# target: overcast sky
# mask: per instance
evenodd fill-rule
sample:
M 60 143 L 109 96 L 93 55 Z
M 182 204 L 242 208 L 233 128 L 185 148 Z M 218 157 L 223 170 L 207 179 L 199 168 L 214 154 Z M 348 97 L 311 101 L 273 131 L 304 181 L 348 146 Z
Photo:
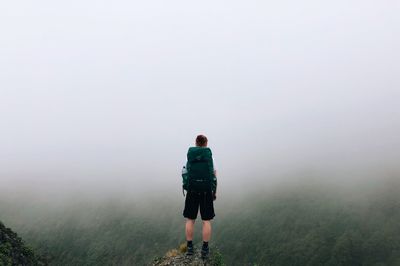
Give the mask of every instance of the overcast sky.
M 142 187 L 144 180 L 162 190 L 165 182 L 167 187 L 180 186 L 180 170 L 185 160 L 187 148 L 192 145 L 197 134 L 207 135 L 218 166 L 220 185 L 225 188 L 234 180 L 270 180 L 278 173 L 314 169 L 381 167 L 395 167 L 400 155 L 400 1 L 394 1 L 175 1 L 19 1 L 2 1 L 0 8 L 0 181 L 11 190 L 21 180 L 34 186 L 89 187 L 96 188 L 96 184 L 134 189 Z

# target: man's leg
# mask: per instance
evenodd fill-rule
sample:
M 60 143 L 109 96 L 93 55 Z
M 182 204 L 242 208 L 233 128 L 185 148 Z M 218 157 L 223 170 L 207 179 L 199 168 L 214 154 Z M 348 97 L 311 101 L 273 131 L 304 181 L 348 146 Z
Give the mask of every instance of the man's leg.
M 209 252 L 208 242 L 209 242 L 211 235 L 211 224 L 210 220 L 203 220 L 203 226 L 202 231 L 203 243 L 202 247 L 201 254 L 203 258 L 207 256 Z
M 210 220 L 203 220 L 203 224 L 202 231 L 203 242 L 209 242 L 209 241 L 211 237 L 211 224 Z
M 194 226 L 195 220 L 187 219 L 186 222 L 185 228 L 186 236 L 186 240 L 188 241 L 192 241 L 193 239 Z
M 205 192 L 202 196 L 202 200 L 200 202 L 200 210 L 202 218 L 203 224 L 202 229 L 202 233 L 203 243 L 201 253 L 202 257 L 204 258 L 208 255 L 209 251 L 208 242 L 210 241 L 211 235 L 211 220 L 215 215 L 213 205 L 213 200 L 212 193 L 210 190 L 209 192 Z
M 189 219 L 187 219 L 186 222 L 185 228 L 187 244 L 187 255 L 193 255 L 194 253 L 194 249 L 192 241 L 193 239 L 194 226 L 195 220 Z

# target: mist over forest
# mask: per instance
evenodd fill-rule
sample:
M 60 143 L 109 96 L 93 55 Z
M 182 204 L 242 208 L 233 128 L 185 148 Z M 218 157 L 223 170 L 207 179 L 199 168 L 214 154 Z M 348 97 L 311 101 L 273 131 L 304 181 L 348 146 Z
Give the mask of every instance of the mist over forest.
M 211 246 L 220 251 L 227 265 L 400 265 L 400 196 L 400 108 L 398 102 L 400 98 L 400 29 L 399 4 L 394 1 L 278 1 L 203 1 L 199 3 L 179 1 L 112 2 L 102 1 L 69 1 L 64 3 L 41 0 L 2 3 L 0 9 L 0 147 L 0 222 L 17 233 L 26 244 L 20 248 L 41 258 L 50 265 L 145 265 L 185 242 L 181 169 L 186 162 L 187 151 L 199 133 L 207 136 L 217 171 L 218 184 Z M 0 264 L 10 265 L 10 244 L 0 241 Z M 196 224 L 195 243 L 201 243 L 200 220 Z

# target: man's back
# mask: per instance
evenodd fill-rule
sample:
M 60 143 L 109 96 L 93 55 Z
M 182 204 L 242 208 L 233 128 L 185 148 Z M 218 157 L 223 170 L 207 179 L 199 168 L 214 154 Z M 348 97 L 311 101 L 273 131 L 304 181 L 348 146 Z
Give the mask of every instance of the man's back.
M 186 168 L 188 172 L 188 190 L 199 191 L 213 191 L 212 181 L 214 180 L 214 170 L 212 154 L 211 149 L 207 147 L 190 147 L 187 154 L 187 161 Z

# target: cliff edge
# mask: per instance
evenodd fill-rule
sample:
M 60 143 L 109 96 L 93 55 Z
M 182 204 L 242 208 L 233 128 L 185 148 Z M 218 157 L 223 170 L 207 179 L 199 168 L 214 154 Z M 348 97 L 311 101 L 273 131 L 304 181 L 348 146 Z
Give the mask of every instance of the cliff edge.
M 186 244 L 182 244 L 178 249 L 173 249 L 169 251 L 162 257 L 154 259 L 150 266 L 206 266 L 221 266 L 225 265 L 223 262 L 222 256 L 216 247 L 210 246 L 210 252 L 206 259 L 201 258 L 200 248 L 195 247 L 195 251 L 194 255 L 190 256 L 186 255 Z

